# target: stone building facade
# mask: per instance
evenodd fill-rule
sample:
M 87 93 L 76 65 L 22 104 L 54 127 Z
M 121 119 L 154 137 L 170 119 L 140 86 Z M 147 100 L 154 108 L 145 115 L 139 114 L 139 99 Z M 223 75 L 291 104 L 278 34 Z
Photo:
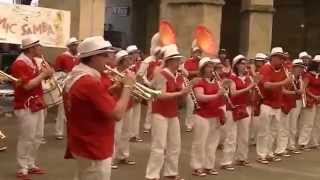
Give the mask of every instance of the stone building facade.
M 320 46 L 320 20 L 319 22 L 320 11 L 316 9 L 320 6 L 320 0 L 54 0 L 40 0 L 39 6 L 68 10 L 71 10 L 72 14 L 71 34 L 76 37 L 83 38 L 90 35 L 103 35 L 109 24 L 117 31 L 124 33 L 125 37 L 125 42 L 123 46 L 130 44 L 136 44 L 147 52 L 150 44 L 150 38 L 158 30 L 158 23 L 160 19 L 165 19 L 170 21 L 173 25 L 177 34 L 177 42 L 183 54 L 188 56 L 192 40 L 192 34 L 195 28 L 198 24 L 202 24 L 208 27 L 214 34 L 221 48 L 225 48 L 229 51 L 231 56 L 241 53 L 250 57 L 254 56 L 256 52 L 269 52 L 272 46 L 283 46 L 288 52 L 294 56 L 302 50 L 306 50 L 313 54 L 319 53 L 318 49 Z M 116 16 L 107 11 L 113 10 L 114 7 L 127 7 L 129 12 L 126 16 Z M 50 50 L 54 52 L 57 50 Z

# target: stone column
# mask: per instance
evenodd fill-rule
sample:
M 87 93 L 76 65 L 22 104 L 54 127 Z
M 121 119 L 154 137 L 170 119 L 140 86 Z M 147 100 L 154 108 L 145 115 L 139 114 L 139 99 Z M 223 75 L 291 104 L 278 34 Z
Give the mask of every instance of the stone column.
M 222 13 L 222 8 L 225 3 L 225 0 L 162 0 L 160 4 L 160 20 L 165 19 L 171 22 L 177 34 L 177 44 L 182 54 L 186 56 L 190 56 L 190 50 L 193 39 L 193 33 L 197 25 L 200 24 L 205 25 L 214 35 L 217 41 L 219 48 L 220 40 L 220 36 Z
M 89 36 L 98 35 L 104 35 L 105 13 L 105 0 L 41 0 L 39 2 L 39 6 L 42 7 L 65 10 L 71 11 L 71 34 L 70 32 L 71 37 L 76 37 L 82 39 Z M 55 56 L 63 50 L 59 48 L 46 48 L 46 52 L 51 62 L 55 57 Z
M 241 53 L 249 57 L 254 57 L 256 53 L 260 52 L 267 53 L 270 51 L 272 40 L 272 32 L 273 14 L 274 10 L 273 5 L 273 0 L 242 0 L 242 7 L 241 12 L 242 18 L 241 22 L 240 43 L 240 53 Z

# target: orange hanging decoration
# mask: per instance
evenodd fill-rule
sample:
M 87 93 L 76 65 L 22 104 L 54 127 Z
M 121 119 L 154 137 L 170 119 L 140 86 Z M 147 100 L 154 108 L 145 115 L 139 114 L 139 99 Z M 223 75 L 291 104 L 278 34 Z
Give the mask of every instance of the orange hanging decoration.
M 160 36 L 160 40 L 162 44 L 163 45 L 176 44 L 176 34 L 172 26 L 168 21 L 162 20 L 160 21 L 159 30 Z
M 216 41 L 214 36 L 206 27 L 202 25 L 198 25 L 195 30 L 194 37 L 195 35 L 195 39 L 197 42 L 197 44 L 201 50 L 207 54 L 212 56 L 217 55 L 218 49 L 217 41 Z

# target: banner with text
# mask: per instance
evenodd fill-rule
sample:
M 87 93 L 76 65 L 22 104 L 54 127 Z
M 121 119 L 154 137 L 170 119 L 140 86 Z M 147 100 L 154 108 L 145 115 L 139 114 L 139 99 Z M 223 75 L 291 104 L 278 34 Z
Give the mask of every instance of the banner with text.
M 0 43 L 4 43 L 21 44 L 21 40 L 23 36 L 30 34 L 34 34 L 40 38 L 41 42 L 44 46 L 53 47 L 65 47 L 65 44 L 69 38 L 70 34 L 70 12 L 68 11 L 52 9 L 36 7 L 27 6 L 23 5 L 15 5 L 1 4 L 0 2 Z

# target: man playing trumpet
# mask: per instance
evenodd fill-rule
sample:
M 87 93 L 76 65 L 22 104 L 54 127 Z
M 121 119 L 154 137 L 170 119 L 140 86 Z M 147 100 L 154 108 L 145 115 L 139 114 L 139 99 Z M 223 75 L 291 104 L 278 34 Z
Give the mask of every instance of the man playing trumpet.
M 80 180 L 109 180 L 111 172 L 111 164 L 114 145 L 114 132 L 115 122 L 120 120 L 125 113 L 130 96 L 130 92 L 135 82 L 134 74 L 129 72 L 126 77 L 122 79 L 123 89 L 117 102 L 101 81 L 101 75 L 105 70 L 105 65 L 114 66 L 115 62 L 114 54 L 115 52 L 110 43 L 99 36 L 87 38 L 79 44 L 79 52 L 80 64 L 73 69 L 70 74 L 70 78 L 66 82 L 64 93 L 64 103 L 67 120 L 67 145 L 66 158 L 75 158 L 78 167 L 76 178 Z
M 46 172 L 36 165 L 36 157 L 43 135 L 43 128 L 45 115 L 44 114 L 45 103 L 43 97 L 43 92 L 41 82 L 50 77 L 55 71 L 49 67 L 45 67 L 40 70 L 36 63 L 35 58 L 42 56 L 42 47 L 38 38 L 32 35 L 22 38 L 22 52 L 11 66 L 11 71 L 14 77 L 18 78 L 21 82 L 15 83 L 14 90 L 14 94 L 15 98 L 14 103 L 15 114 L 17 118 L 18 128 L 19 136 L 18 134 L 17 155 L 18 166 L 17 177 L 23 180 L 31 179 L 29 174 L 42 174 Z

